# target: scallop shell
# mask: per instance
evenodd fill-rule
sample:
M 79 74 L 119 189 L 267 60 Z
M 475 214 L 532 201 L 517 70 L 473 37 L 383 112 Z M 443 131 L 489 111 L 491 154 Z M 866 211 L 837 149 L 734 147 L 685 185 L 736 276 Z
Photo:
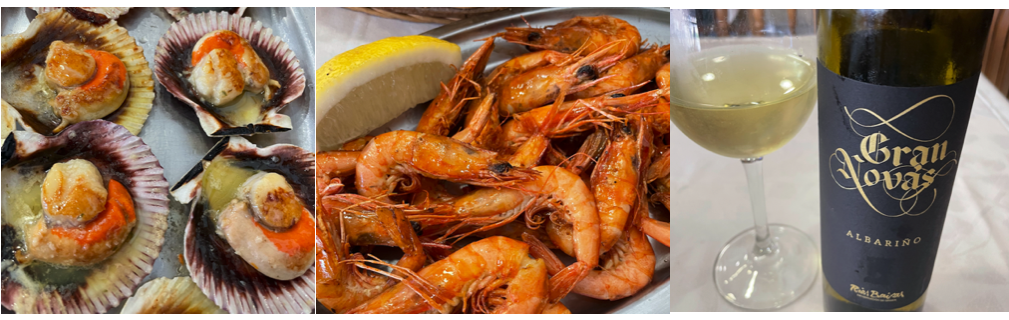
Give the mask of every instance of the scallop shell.
M 135 295 L 126 301 L 120 313 L 125 314 L 218 314 L 226 313 L 203 294 L 190 277 L 178 277 L 173 279 L 163 278 L 158 278 L 146 283 L 138 289 Z
M 75 8 L 71 7 L 65 9 L 82 11 L 88 13 L 99 14 L 110 20 L 115 20 L 120 16 L 128 12 L 131 8 L 127 7 L 79 7 Z M 53 11 L 64 9 L 63 7 L 30 7 L 39 14 L 41 14 Z M 100 25 L 105 23 L 96 23 Z
M 205 212 L 200 197 L 204 163 L 221 156 L 242 161 L 256 161 L 260 170 L 275 172 L 285 176 L 310 212 L 315 213 L 314 183 L 315 171 L 315 155 L 295 145 L 283 144 L 260 148 L 241 137 L 226 137 L 211 149 L 203 159 L 172 188 L 172 195 L 182 204 L 191 204 L 190 218 L 185 230 L 184 253 L 185 262 L 195 282 L 208 297 L 224 309 L 232 313 L 311 313 L 315 305 L 315 268 L 314 264 L 303 276 L 287 281 L 276 280 L 263 275 L 237 255 L 227 242 L 216 233 L 216 225 Z
M 167 226 L 168 204 L 168 184 L 163 174 L 163 169 L 147 145 L 123 127 L 104 120 L 94 120 L 71 125 L 55 137 L 17 130 L 4 144 L 2 149 L 3 189 L 16 188 L 22 174 L 49 168 L 56 162 L 72 158 L 87 159 L 96 165 L 104 176 L 114 175 L 130 192 L 134 200 L 137 223 L 131 235 L 118 251 L 101 263 L 79 272 L 86 272 L 82 279 L 74 278 L 75 282 L 56 285 L 41 282 L 28 271 L 27 265 L 21 265 L 12 259 L 13 251 L 20 243 L 11 225 L 3 224 L 2 305 L 19 313 L 104 313 L 119 304 L 122 299 L 130 296 L 143 278 L 149 274 L 159 253 Z M 52 278 L 52 274 L 46 274 L 47 280 Z M 5 202 L 3 211 L 9 210 Z M 61 273 L 65 269 L 54 269 Z
M 160 83 L 177 98 L 193 108 L 205 133 L 210 136 L 250 135 L 264 133 L 289 131 L 292 127 L 290 118 L 278 112 L 289 103 L 302 95 L 306 85 L 305 75 L 298 59 L 280 37 L 274 36 L 272 29 L 263 27 L 262 23 L 253 21 L 249 18 L 222 12 L 209 12 L 190 15 L 172 25 L 169 30 L 159 41 L 155 57 L 155 73 Z M 217 30 L 229 30 L 235 32 L 247 40 L 269 69 L 272 79 L 277 80 L 281 86 L 273 98 L 265 102 L 261 111 L 261 120 L 255 123 L 242 126 L 231 125 L 213 111 L 214 107 L 206 106 L 195 94 L 182 72 L 190 69 L 192 50 L 196 43 L 203 35 Z
M 190 8 L 182 7 L 165 7 L 165 10 L 174 18 L 178 21 L 183 19 L 188 16 L 194 13 Z M 228 8 L 218 8 L 221 9 L 228 9 L 226 10 L 212 10 L 215 11 L 224 11 L 239 16 L 243 16 L 246 7 L 230 7 Z
M 9 81 L 8 76 L 24 74 L 37 64 L 44 64 L 49 42 L 60 40 L 70 43 L 82 44 L 87 47 L 112 53 L 124 62 L 130 77 L 130 88 L 125 102 L 117 111 L 103 118 L 125 127 L 134 135 L 139 134 L 153 105 L 154 91 L 151 72 L 142 50 L 128 33 L 114 21 L 99 26 L 77 19 L 67 11 L 59 10 L 39 14 L 22 33 L 2 36 L 2 71 L 4 75 L 3 96 L 20 114 L 20 122 L 26 130 L 51 136 L 58 122 L 40 121 L 27 104 L 48 106 L 47 101 L 40 101 L 31 88 L 17 88 L 14 81 Z M 21 93 L 28 89 L 28 94 Z

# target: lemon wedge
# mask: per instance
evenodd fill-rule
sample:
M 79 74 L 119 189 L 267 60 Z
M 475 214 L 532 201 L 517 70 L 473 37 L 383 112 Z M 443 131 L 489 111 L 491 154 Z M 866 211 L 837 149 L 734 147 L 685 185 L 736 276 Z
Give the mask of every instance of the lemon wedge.
M 336 149 L 344 142 L 358 137 L 385 124 L 416 105 L 432 99 L 439 93 L 441 82 L 448 82 L 456 72 L 453 67 L 461 64 L 461 49 L 455 44 L 435 38 L 424 36 L 391 37 L 363 45 L 335 56 L 316 71 L 316 100 L 317 150 L 324 151 Z

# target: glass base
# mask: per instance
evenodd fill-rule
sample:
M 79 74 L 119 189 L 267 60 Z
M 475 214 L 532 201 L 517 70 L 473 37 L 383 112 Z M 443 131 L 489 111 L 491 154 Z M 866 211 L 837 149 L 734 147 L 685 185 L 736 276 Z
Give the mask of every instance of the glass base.
M 818 251 L 813 241 L 803 232 L 793 227 L 779 224 L 769 224 L 771 246 L 759 251 L 755 248 L 756 233 L 754 228 L 748 229 L 737 235 L 724 246 L 715 262 L 714 280 L 718 291 L 727 301 L 741 308 L 757 310 L 767 310 L 781 308 L 795 301 L 809 290 L 819 273 L 819 260 Z

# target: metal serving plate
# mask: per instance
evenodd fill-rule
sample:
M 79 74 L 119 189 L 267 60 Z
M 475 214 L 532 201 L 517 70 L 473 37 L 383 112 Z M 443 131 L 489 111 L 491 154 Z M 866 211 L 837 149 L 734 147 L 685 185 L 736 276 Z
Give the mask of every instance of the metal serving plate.
M 247 8 L 244 15 L 273 29 L 274 34 L 282 38 L 294 52 L 305 72 L 307 86 L 303 95 L 285 107 L 281 112 L 291 117 L 293 130 L 286 132 L 246 137 L 260 147 L 281 143 L 293 144 L 314 152 L 315 140 L 314 120 L 315 114 L 315 8 Z M 163 88 L 155 78 L 155 98 L 152 110 L 139 136 L 149 146 L 164 168 L 166 178 L 173 186 L 219 139 L 207 137 L 201 129 L 196 116 L 191 107 L 178 100 Z M 190 275 L 182 262 L 183 236 L 188 216 L 188 208 L 172 199 L 164 245 L 151 273 L 141 284 L 158 277 L 170 278 Z M 144 51 L 145 57 L 153 70 L 154 53 L 158 42 L 175 20 L 162 8 L 131 8 L 129 12 L 117 18 L 119 25 L 124 27 Z M 36 15 L 32 9 L 3 7 L 2 12 L 2 35 L 22 32 Z M 118 307 L 113 309 L 109 313 L 119 313 Z
M 624 20 L 638 28 L 642 38 L 650 43 L 667 44 L 670 38 L 669 27 L 670 23 L 669 8 L 513 8 L 465 19 L 427 32 L 423 34 L 453 42 L 461 47 L 463 59 L 468 57 L 484 42 L 475 40 L 483 39 L 503 31 L 505 27 L 526 25 L 523 19 L 533 26 L 539 27 L 556 24 L 577 16 L 610 15 Z M 562 301 L 573 313 L 667 314 L 670 310 L 669 265 L 669 248 L 653 240 L 652 244 L 656 255 L 656 267 L 653 282 L 632 297 L 617 301 L 602 301 L 572 294 Z M 375 135 L 395 130 L 414 130 L 428 104 L 425 103 L 409 110 L 399 117 L 368 134 Z M 497 39 L 486 70 L 490 70 L 513 57 L 529 52 L 525 47 Z M 652 207 L 652 216 L 663 221 L 668 221 L 669 217 L 668 211 L 663 207 Z M 318 309 L 321 314 L 327 310 L 319 304 Z

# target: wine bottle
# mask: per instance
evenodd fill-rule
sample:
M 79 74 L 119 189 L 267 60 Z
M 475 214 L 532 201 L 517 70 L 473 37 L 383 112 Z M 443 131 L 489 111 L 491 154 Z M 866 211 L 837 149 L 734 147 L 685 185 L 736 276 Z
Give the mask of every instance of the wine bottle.
M 960 158 L 983 58 L 985 44 L 994 10 L 819 10 L 818 15 L 818 104 L 821 216 L 821 244 L 825 307 L 826 311 L 920 311 L 923 307 Z

